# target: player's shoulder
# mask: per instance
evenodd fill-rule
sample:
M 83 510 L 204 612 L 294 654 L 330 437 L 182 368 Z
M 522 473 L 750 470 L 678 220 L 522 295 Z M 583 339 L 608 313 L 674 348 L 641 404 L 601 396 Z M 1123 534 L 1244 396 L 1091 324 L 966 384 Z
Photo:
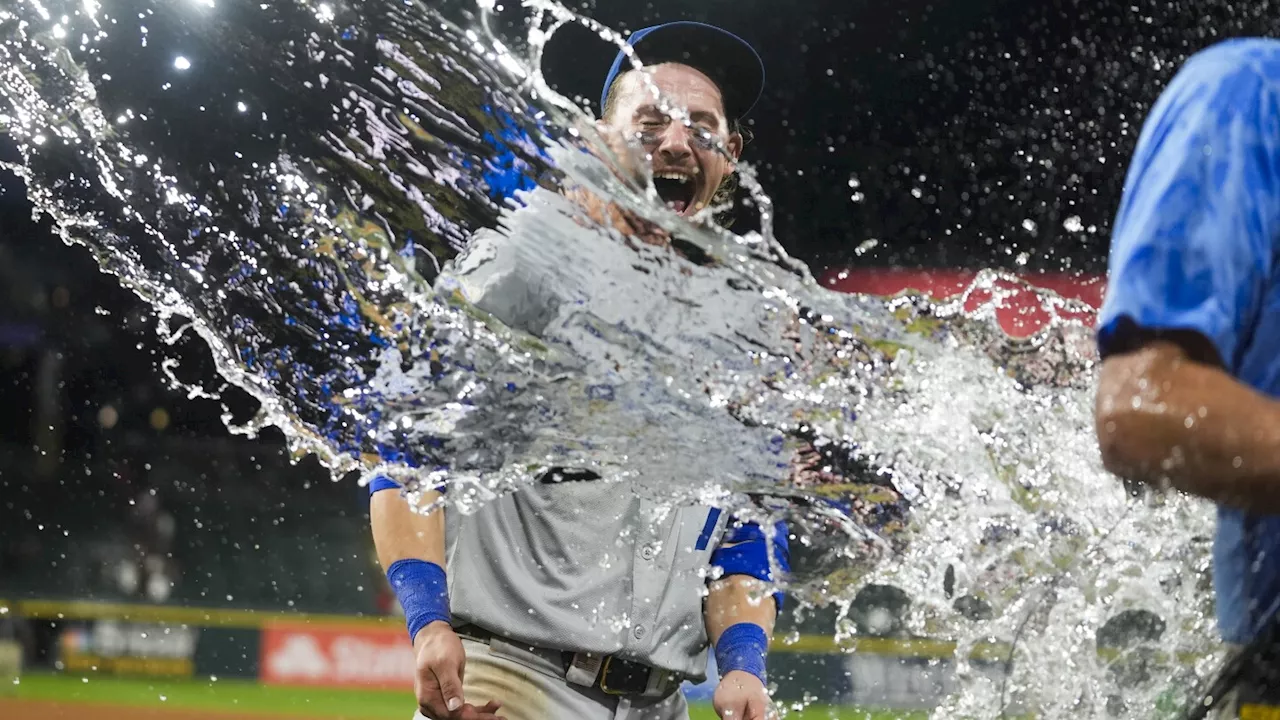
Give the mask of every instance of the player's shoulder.
M 544 211 L 560 196 L 549 189 L 538 187 L 531 190 L 517 190 L 503 209 L 496 227 L 480 227 L 472 234 L 463 248 L 446 266 L 446 274 L 470 273 L 494 261 L 499 255 L 500 250 L 525 237 L 527 229 L 525 220 L 529 215 Z
M 1237 111 L 1243 105 L 1255 106 L 1262 98 L 1273 96 L 1280 85 L 1280 39 L 1249 37 L 1221 41 L 1201 50 L 1189 57 L 1171 82 L 1165 95 L 1186 98 L 1192 96 L 1225 112 Z
M 1240 38 L 1220 42 L 1198 52 L 1187 59 L 1152 107 L 1144 124 L 1134 158 L 1134 168 L 1145 173 L 1151 163 L 1159 167 L 1189 169 L 1188 158 L 1199 157 L 1212 148 L 1222 159 L 1232 155 L 1224 149 L 1234 147 L 1237 156 L 1247 150 L 1280 164 L 1280 70 L 1280 40 L 1261 38 Z
M 1225 64 L 1246 67 L 1256 71 L 1261 75 L 1280 79 L 1280 39 L 1260 37 L 1242 37 L 1228 39 L 1217 42 L 1193 54 L 1185 63 L 1183 67 L 1209 70 L 1216 64 Z

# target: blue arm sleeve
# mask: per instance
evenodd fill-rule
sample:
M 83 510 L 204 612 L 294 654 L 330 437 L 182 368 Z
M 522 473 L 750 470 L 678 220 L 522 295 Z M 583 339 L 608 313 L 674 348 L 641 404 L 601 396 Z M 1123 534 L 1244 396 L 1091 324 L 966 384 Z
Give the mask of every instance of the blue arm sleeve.
M 724 576 L 739 574 L 770 582 L 775 580 L 770 566 L 769 547 L 771 543 L 778 568 L 784 573 L 790 572 L 788 529 L 786 523 L 779 521 L 773 528 L 768 539 L 759 524 L 751 522 L 736 522 L 731 525 L 724 538 L 711 557 L 711 564 L 721 568 Z M 773 594 L 779 611 L 783 608 L 784 593 L 780 591 Z
M 1104 357 L 1120 345 L 1118 338 L 1128 324 L 1151 331 L 1190 330 L 1202 335 L 1213 344 L 1227 370 L 1235 371 L 1261 304 L 1272 263 L 1274 241 L 1280 228 L 1280 111 L 1268 75 L 1280 76 L 1280 54 L 1275 43 L 1265 46 L 1236 41 L 1220 44 L 1190 59 L 1157 102 L 1145 124 L 1126 179 L 1124 193 L 1113 231 L 1106 299 L 1099 316 L 1098 343 Z
M 373 479 L 368 486 L 370 496 L 382 490 L 395 489 L 399 490 L 401 486 L 388 478 L 380 476 Z
M 398 490 L 402 488 L 400 484 L 384 476 L 378 476 L 371 481 L 368 486 L 370 496 L 384 490 L 394 489 Z M 442 494 L 447 493 L 447 486 L 441 485 L 433 489 Z

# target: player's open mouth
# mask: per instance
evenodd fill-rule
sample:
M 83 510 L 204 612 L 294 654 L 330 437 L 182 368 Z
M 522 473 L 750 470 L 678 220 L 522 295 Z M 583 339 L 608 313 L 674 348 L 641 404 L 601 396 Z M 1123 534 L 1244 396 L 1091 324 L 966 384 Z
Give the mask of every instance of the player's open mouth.
M 678 214 L 684 215 L 691 207 L 698 192 L 698 175 L 680 171 L 674 171 L 669 170 L 654 173 L 653 178 L 654 187 L 658 195 L 665 204 Z

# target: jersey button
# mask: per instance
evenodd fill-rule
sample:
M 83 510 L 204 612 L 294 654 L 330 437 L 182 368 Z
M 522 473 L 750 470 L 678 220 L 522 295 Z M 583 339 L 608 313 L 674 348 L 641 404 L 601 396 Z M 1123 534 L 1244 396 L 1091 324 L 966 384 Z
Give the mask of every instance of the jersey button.
M 637 625 L 633 630 L 633 634 L 636 639 L 643 639 L 647 632 L 645 626 L 641 625 Z
M 644 560 L 648 561 L 653 559 L 655 555 L 655 552 L 653 547 L 649 545 L 645 545 L 641 551 L 641 556 Z

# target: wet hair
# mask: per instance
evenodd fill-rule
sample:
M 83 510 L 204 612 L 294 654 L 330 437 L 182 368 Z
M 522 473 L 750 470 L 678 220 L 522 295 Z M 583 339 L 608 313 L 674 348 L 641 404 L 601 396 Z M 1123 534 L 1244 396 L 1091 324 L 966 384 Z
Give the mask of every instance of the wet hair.
M 711 203 L 715 205 L 721 205 L 730 203 L 738 188 L 736 172 L 729 172 L 722 180 L 712 197 Z M 615 112 L 619 94 L 619 88 L 624 77 L 636 72 L 632 69 L 619 74 L 609 88 L 602 111 L 602 117 L 607 119 Z M 744 147 L 752 138 L 750 131 L 742 125 L 737 118 L 727 119 L 728 130 L 732 134 L 737 134 L 742 138 Z M 726 211 L 720 219 L 725 221 L 732 211 Z M 722 115 L 724 110 L 722 102 Z

